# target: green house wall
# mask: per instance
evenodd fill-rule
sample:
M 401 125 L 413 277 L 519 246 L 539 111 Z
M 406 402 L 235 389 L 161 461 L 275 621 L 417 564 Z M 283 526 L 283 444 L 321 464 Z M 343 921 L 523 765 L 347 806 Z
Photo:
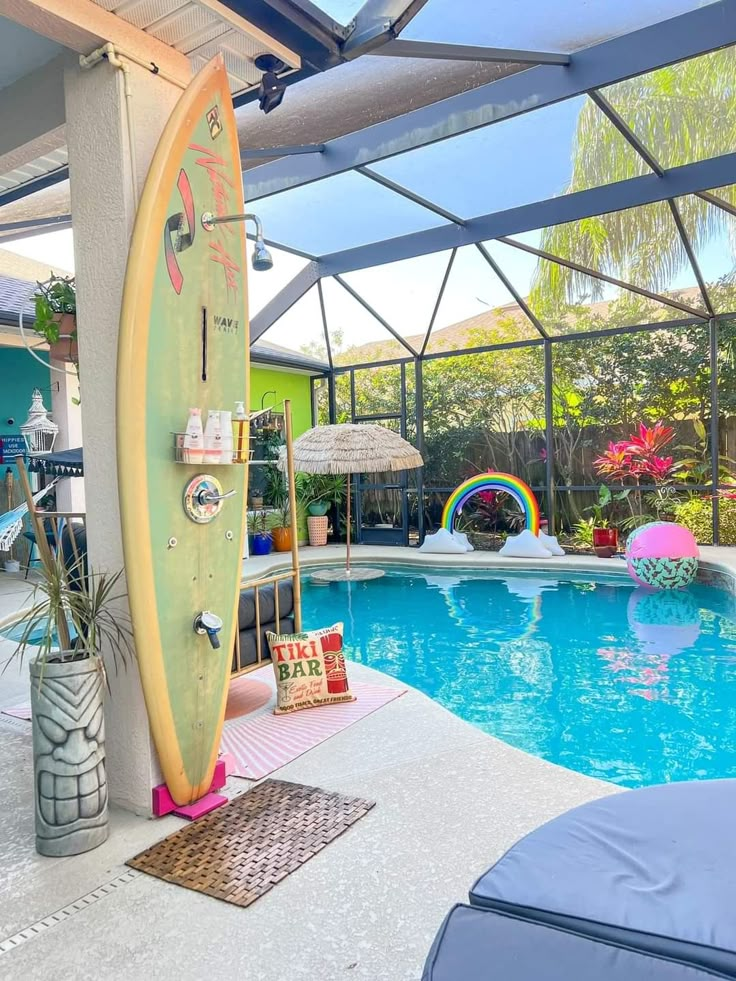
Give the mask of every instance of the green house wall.
M 50 379 L 50 371 L 38 362 L 23 348 L 0 347 L 0 441 L 5 436 L 20 436 L 20 425 L 26 420 L 33 389 L 38 388 L 42 390 L 44 403 L 49 411 L 51 406 Z M 0 513 L 8 509 L 4 484 L 0 488 Z M 4 482 L 6 468 L 13 460 L 4 460 L 0 465 L 1 472 L 0 476 Z M 16 484 L 16 503 L 20 502 L 20 487 Z M 15 467 L 13 463 L 12 468 L 15 474 Z
M 276 395 L 271 395 L 263 401 L 264 406 L 273 405 L 276 411 L 281 411 L 280 403 L 285 399 L 291 399 L 294 437 L 299 436 L 312 426 L 311 401 L 311 378 L 305 375 L 264 368 L 254 364 L 251 368 L 251 392 L 249 409 L 253 411 L 261 408 L 263 397 L 268 391 L 275 391 Z

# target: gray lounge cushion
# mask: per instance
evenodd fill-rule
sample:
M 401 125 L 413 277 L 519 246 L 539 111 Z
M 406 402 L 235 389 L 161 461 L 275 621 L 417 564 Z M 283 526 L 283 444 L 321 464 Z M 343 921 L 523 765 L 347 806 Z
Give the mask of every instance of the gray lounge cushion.
M 238 611 L 238 623 L 240 631 L 255 629 L 256 622 L 255 590 L 251 587 L 241 590 Z M 258 588 L 259 604 L 259 615 L 260 625 L 276 621 L 276 608 L 273 584 Z M 279 618 L 284 618 L 293 612 L 293 588 L 291 580 L 283 580 L 278 583 Z
M 426 962 L 422 981 L 708 981 L 723 976 L 613 944 L 595 940 L 512 916 L 458 905 L 453 908 L 440 929 Z
M 723 972 L 729 978 L 736 975 L 736 779 L 663 785 L 617 794 L 576 808 L 534 831 L 511 848 L 471 889 L 470 900 L 474 906 L 511 911 L 539 921 L 564 927 Z
M 257 632 L 253 629 L 241 631 L 239 636 L 240 650 L 240 669 L 256 663 L 258 659 Z M 271 663 L 271 656 L 266 634 L 270 632 L 277 632 L 276 622 L 262 624 L 261 633 L 261 655 L 264 663 Z M 280 618 L 280 631 L 287 634 L 294 632 L 294 620 L 293 615 Z M 232 670 L 236 672 L 238 668 L 237 659 L 237 653 L 234 649 L 233 655 Z

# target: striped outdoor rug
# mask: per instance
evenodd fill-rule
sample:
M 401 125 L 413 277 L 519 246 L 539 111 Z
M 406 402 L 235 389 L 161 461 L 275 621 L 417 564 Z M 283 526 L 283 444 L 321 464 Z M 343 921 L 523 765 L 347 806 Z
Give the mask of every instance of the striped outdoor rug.
M 276 696 L 261 710 L 248 716 L 226 721 L 221 740 L 221 752 L 231 754 L 235 761 L 234 775 L 254 780 L 264 777 L 405 693 L 406 689 L 394 687 L 383 687 L 357 682 L 350 685 L 356 701 L 307 709 L 287 715 L 274 715 L 272 711 Z M 273 676 L 270 666 L 254 674 L 263 677 L 266 670 Z

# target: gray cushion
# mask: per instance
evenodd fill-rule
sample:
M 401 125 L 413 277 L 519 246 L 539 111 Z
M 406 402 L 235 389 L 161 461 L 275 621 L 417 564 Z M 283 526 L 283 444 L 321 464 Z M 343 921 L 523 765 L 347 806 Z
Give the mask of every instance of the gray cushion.
M 459 905 L 453 908 L 440 929 L 426 962 L 422 981 L 712 981 L 713 977 L 723 976 L 613 944 L 599 941 L 511 916 Z
M 577 808 L 544 825 L 517 843 L 471 888 L 470 900 L 473 905 L 516 912 L 542 922 L 563 926 L 594 937 L 606 938 L 689 963 L 709 967 L 736 978 L 736 779 L 662 785 L 613 795 Z
M 238 610 L 238 623 L 240 631 L 251 629 L 255 629 L 256 621 L 255 592 L 254 588 L 247 588 L 241 591 Z M 259 604 L 259 617 L 261 625 L 276 621 L 274 588 L 273 584 L 258 588 Z M 278 583 L 279 615 L 280 620 L 293 612 L 293 586 L 291 580 L 283 580 Z
M 256 638 L 258 633 L 253 629 L 239 632 L 240 650 L 240 669 L 256 663 L 258 659 L 258 652 Z M 267 632 L 276 632 L 276 622 L 263 624 L 261 631 L 261 654 L 263 663 L 271 663 L 271 657 L 270 650 L 266 636 Z M 294 633 L 294 622 L 293 615 L 281 618 L 280 623 L 281 633 Z M 232 671 L 238 670 L 237 653 L 234 649 L 233 656 Z

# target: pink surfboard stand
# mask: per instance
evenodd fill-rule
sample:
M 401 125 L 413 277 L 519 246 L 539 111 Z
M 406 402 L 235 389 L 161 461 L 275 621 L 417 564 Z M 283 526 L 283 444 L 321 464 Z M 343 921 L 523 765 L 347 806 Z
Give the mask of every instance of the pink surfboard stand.
M 227 780 L 226 764 L 223 758 L 217 760 L 209 793 L 192 804 L 179 806 L 172 798 L 165 783 L 158 785 L 152 789 L 152 808 L 154 816 L 159 817 L 172 813 L 192 821 L 228 802 L 227 798 L 214 792 L 224 786 Z

